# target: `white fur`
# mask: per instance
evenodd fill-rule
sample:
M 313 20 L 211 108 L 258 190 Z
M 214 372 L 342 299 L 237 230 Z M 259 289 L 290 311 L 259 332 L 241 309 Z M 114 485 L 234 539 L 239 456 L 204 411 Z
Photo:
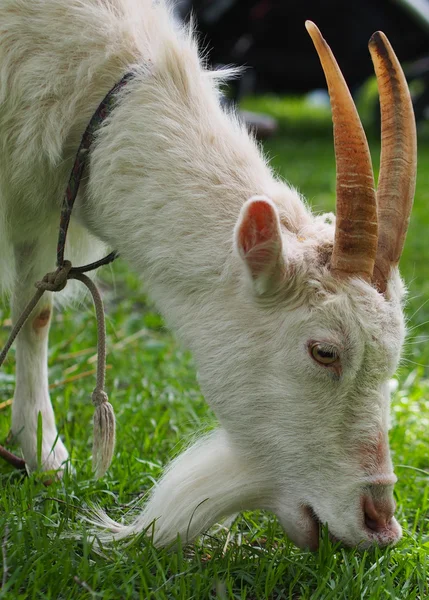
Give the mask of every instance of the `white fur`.
M 330 276 L 329 265 L 335 227 L 327 216 L 313 216 L 296 191 L 276 179 L 256 145 L 235 117 L 221 110 L 217 85 L 223 75 L 203 69 L 191 34 L 178 29 L 163 1 L 137 0 L 0 0 L 0 281 L 5 289 L 13 288 L 13 313 L 15 319 L 35 280 L 53 267 L 61 200 L 80 138 L 97 104 L 126 71 L 135 70 L 136 76 L 118 96 L 118 105 L 97 136 L 88 173 L 77 202 L 65 255 L 75 263 L 95 260 L 107 246 L 115 248 L 140 275 L 166 320 L 195 355 L 202 390 L 221 423 L 218 431 L 200 441 L 172 463 L 151 496 L 141 516 L 129 525 L 116 524 L 101 512 L 97 521 L 107 528 L 105 539 L 120 538 L 146 529 L 155 519 L 155 541 L 166 545 L 179 534 L 190 540 L 218 519 L 245 508 L 265 507 L 277 514 L 289 535 L 301 546 L 314 546 L 314 523 L 304 508 L 309 505 L 337 537 L 350 544 L 393 541 L 401 532 L 393 518 L 390 529 L 373 535 L 363 524 L 362 497 L 369 494 L 391 504 L 392 484 L 374 485 L 378 477 L 393 477 L 387 439 L 389 404 L 388 381 L 396 368 L 404 335 L 401 282 L 395 271 L 385 298 L 361 280 L 339 281 Z M 47 387 L 46 368 L 47 327 L 36 331 L 31 320 L 17 341 L 17 381 L 11 428 L 20 439 L 27 464 L 35 467 L 37 413 L 43 411 L 43 460 L 46 467 L 59 467 L 68 454 L 58 438 Z M 342 371 L 340 376 L 314 362 L 307 350 L 310 341 L 329 343 L 340 352 Z M 268 198 L 263 207 L 273 226 L 263 248 L 251 237 L 253 196 Z M 374 451 L 377 438 L 384 449 L 380 456 Z

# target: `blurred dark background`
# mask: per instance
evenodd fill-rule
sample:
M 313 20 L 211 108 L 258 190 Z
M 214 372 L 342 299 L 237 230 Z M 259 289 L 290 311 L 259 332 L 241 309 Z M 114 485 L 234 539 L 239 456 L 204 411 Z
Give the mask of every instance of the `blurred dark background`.
M 325 86 L 324 76 L 304 25 L 306 19 L 313 20 L 319 27 L 336 55 L 351 90 L 355 91 L 373 72 L 368 49 L 369 38 L 376 30 L 382 30 L 388 37 L 406 71 L 409 80 L 419 80 L 414 96 L 417 120 L 428 118 L 429 96 L 429 0 L 271 0 L 176 0 L 179 18 L 187 20 L 192 12 L 195 17 L 203 46 L 208 50 L 209 62 L 213 65 L 237 64 L 247 67 L 242 77 L 233 86 L 232 94 L 236 100 L 250 93 L 305 93 Z

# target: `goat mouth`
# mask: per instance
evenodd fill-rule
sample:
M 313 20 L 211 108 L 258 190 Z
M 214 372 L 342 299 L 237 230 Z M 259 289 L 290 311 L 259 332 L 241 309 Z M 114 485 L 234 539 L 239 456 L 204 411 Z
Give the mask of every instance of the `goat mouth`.
M 392 516 L 385 524 L 381 526 L 365 519 L 364 529 L 367 535 L 368 542 L 364 546 L 375 544 L 383 547 L 389 545 L 397 543 L 402 536 L 402 529 L 396 519 Z
M 319 547 L 321 530 L 324 524 L 314 509 L 311 505 L 303 505 L 301 510 L 305 520 L 306 539 L 303 545 L 311 551 L 317 551 Z M 341 539 L 336 536 L 328 529 L 328 534 L 329 538 L 332 543 L 344 543 Z
M 346 547 L 356 546 L 363 549 L 373 545 L 377 545 L 383 547 L 387 545 L 394 544 L 399 540 L 402 534 L 402 530 L 396 519 L 392 516 L 383 527 L 375 528 L 374 524 L 367 519 L 361 524 L 362 540 L 354 542 L 336 536 L 330 531 L 327 532 L 332 543 L 340 543 Z M 307 504 L 301 507 L 303 534 L 299 546 L 304 547 L 312 551 L 317 551 L 319 547 L 321 530 L 323 523 L 319 516 L 311 505 Z
M 319 548 L 319 543 L 320 531 L 322 526 L 322 522 L 313 508 L 309 505 L 303 505 L 302 508 L 302 512 L 304 519 L 305 541 L 304 545 L 311 551 L 315 551 Z

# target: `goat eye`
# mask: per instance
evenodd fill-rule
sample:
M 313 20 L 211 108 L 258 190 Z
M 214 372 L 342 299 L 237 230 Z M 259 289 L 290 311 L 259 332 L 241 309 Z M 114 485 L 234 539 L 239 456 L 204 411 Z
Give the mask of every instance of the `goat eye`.
M 317 361 L 320 365 L 328 366 L 334 364 L 338 359 L 338 355 L 336 351 L 332 349 L 322 346 L 319 344 L 313 344 L 310 348 L 310 353 L 313 359 Z

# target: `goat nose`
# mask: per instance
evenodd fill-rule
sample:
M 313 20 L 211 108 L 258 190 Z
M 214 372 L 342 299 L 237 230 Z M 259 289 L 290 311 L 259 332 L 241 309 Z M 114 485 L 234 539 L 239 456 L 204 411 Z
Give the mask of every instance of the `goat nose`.
M 376 494 L 366 494 L 363 498 L 363 508 L 365 524 L 368 529 L 375 532 L 379 532 L 387 529 L 393 517 L 396 507 L 394 499 L 387 489 L 385 489 L 385 493 L 381 494 L 377 490 Z

